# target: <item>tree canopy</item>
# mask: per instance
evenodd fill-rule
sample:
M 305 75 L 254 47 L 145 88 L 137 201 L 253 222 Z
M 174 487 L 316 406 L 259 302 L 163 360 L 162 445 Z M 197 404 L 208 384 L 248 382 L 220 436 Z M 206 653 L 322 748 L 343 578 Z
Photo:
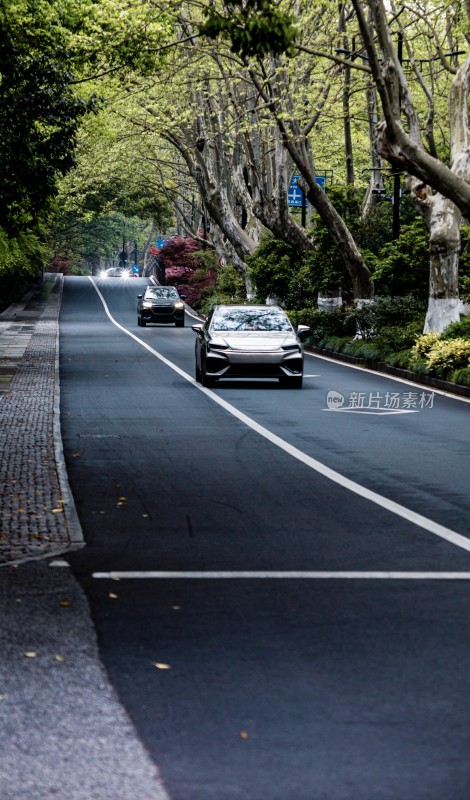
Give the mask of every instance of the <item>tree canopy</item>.
M 424 219 L 429 234 L 431 290 L 435 303 L 428 323 L 440 325 L 443 302 L 454 316 L 458 292 L 457 271 L 461 222 L 470 209 L 468 148 L 469 4 L 460 0 L 412 0 L 401 7 L 381 0 L 324 1 L 207 0 L 182 4 L 173 0 L 62 0 L 0 0 L 2 65 L 1 70 L 0 152 L 3 188 L 0 224 L 10 234 L 47 219 L 49 240 L 58 243 L 57 231 L 72 230 L 112 230 L 115 219 L 139 219 L 156 234 L 182 233 L 215 250 L 221 263 L 233 264 L 244 280 L 249 297 L 254 289 L 249 263 L 267 233 L 289 249 L 289 270 L 298 271 L 313 293 L 338 280 L 356 299 L 373 298 L 377 254 L 388 237 L 366 223 L 380 205 L 393 198 L 394 206 L 379 219 L 390 226 L 389 239 L 397 238 L 405 188 L 413 202 L 414 216 Z M 310 205 L 302 214 L 289 206 L 289 190 L 294 173 Z M 353 216 L 341 200 L 340 186 L 357 193 Z M 390 287 L 404 286 L 406 280 L 388 280 Z M 306 281 L 305 264 L 315 265 Z M 49 202 L 59 192 L 54 208 Z

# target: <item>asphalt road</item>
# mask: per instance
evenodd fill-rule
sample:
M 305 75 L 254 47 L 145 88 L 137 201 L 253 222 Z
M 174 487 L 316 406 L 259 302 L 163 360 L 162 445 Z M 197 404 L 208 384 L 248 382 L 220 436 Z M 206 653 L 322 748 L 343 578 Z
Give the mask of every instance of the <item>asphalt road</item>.
M 276 382 L 227 381 L 209 392 L 194 383 L 194 337 L 189 316 L 183 329 L 167 326 L 136 327 L 136 296 L 147 280 L 92 282 L 85 278 L 67 278 L 61 316 L 61 406 L 63 439 L 69 478 L 88 547 L 68 560 L 88 596 L 106 670 L 174 800 L 467 800 L 470 795 L 469 653 L 470 544 L 468 540 L 468 402 L 316 357 L 307 356 L 303 391 L 280 388 Z M 333 391 L 343 397 L 341 411 L 329 411 L 327 397 Z

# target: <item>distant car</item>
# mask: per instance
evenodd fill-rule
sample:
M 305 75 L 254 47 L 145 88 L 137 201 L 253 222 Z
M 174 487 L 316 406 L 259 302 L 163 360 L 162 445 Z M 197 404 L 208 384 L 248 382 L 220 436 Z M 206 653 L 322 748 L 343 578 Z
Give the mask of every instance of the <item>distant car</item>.
M 267 305 L 220 305 L 215 307 L 205 323 L 191 326 L 197 335 L 195 346 L 195 378 L 206 387 L 223 378 L 278 378 L 280 384 L 294 388 L 301 388 L 303 380 L 303 347 L 301 341 L 311 329 L 307 326 L 299 325 L 296 332 L 282 307 Z
M 143 294 L 138 295 L 137 316 L 138 325 L 144 327 L 149 323 L 173 323 L 178 327 L 184 327 L 185 321 L 185 305 L 184 303 L 185 295 L 180 295 L 175 287 L 171 286 L 147 286 Z
M 99 277 L 103 278 L 114 277 L 128 278 L 130 276 L 130 272 L 128 269 L 121 267 L 112 267 L 101 271 Z

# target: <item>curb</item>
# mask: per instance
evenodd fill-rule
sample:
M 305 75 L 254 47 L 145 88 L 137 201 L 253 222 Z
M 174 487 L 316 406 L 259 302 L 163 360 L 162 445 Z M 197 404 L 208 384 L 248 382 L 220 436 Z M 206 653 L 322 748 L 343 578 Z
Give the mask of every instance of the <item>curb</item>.
M 332 352 L 324 349 L 307 346 L 304 350 L 313 355 L 317 355 L 347 364 L 352 364 L 362 369 L 389 375 L 442 391 L 447 394 L 451 394 L 461 397 L 470 398 L 470 387 L 456 384 L 428 376 L 422 375 L 409 370 L 392 367 L 383 362 L 369 362 L 365 359 L 345 354 Z

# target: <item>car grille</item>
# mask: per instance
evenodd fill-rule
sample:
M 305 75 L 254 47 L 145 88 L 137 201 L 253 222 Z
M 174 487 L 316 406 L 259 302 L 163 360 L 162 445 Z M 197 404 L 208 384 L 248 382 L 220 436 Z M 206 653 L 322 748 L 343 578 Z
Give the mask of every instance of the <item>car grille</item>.
M 152 313 L 156 315 L 160 314 L 165 315 L 167 315 L 173 312 L 173 305 L 159 305 L 157 306 L 152 306 Z
M 267 364 L 239 364 L 230 366 L 224 376 L 227 377 L 279 377 L 285 374 L 278 365 Z

